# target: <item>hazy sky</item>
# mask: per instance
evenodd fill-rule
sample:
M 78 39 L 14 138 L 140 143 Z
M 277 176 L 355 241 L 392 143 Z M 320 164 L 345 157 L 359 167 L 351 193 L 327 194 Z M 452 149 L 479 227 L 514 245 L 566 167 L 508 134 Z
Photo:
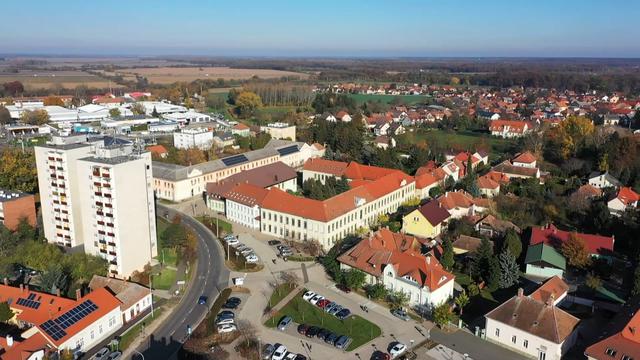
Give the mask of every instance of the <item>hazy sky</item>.
M 258 0 L 240 1 L 154 0 L 104 1 L 82 0 L 33 0 L 25 1 L 3 0 L 0 24 L 0 53 L 124 55 L 175 55 L 340 56 L 537 56 L 640 57 L 640 0 L 340 0 Z

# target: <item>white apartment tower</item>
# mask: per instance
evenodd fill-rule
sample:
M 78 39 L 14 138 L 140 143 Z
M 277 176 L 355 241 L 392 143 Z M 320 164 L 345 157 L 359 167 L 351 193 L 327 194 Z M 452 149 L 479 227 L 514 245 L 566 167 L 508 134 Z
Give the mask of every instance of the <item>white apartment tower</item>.
M 69 144 L 60 144 L 61 140 L 56 139 L 50 144 L 36 148 L 36 158 L 40 188 L 44 228 L 47 240 L 68 247 L 83 246 L 86 253 L 101 257 L 109 262 L 109 275 L 122 278 L 127 277 L 136 270 L 140 270 L 157 255 L 157 242 L 155 222 L 155 209 L 152 182 L 151 155 L 147 152 L 137 153 L 130 142 L 112 138 L 101 138 L 96 141 L 87 141 L 86 137 Z M 51 175 L 51 156 L 56 166 L 59 158 L 63 159 L 61 172 L 64 179 L 64 208 L 69 214 L 67 223 L 62 218 L 63 201 L 59 186 L 53 186 Z M 58 234 L 60 221 L 62 226 L 61 238 Z M 69 229 L 65 232 L 65 223 Z M 83 149 L 83 154 L 77 149 Z

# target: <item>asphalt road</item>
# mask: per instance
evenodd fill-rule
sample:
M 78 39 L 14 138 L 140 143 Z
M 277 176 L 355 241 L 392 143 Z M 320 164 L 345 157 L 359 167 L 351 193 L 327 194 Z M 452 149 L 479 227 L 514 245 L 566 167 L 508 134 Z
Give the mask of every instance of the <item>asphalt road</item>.
M 213 234 L 203 225 L 188 215 L 158 204 L 157 213 L 162 217 L 167 211 L 170 219 L 178 212 L 182 219 L 182 223 L 193 230 L 197 234 L 199 245 L 197 266 L 195 275 L 181 301 L 165 320 L 146 340 L 137 350 L 143 354 L 145 359 L 170 359 L 180 348 L 188 336 L 188 326 L 195 329 L 205 316 L 221 290 L 228 286 L 229 272 L 224 263 L 224 255 L 223 250 Z M 207 305 L 198 305 L 198 299 L 202 294 L 208 297 Z M 134 355 L 134 359 L 141 358 Z

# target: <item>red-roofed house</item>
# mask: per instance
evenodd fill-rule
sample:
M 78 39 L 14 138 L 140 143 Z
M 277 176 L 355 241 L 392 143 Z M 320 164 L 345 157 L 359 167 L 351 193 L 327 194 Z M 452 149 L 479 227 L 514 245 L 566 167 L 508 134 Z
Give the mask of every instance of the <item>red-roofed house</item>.
M 517 154 L 513 160 L 512 159 L 512 164 L 515 166 L 530 168 L 537 168 L 537 159 L 531 152 L 527 151 L 522 153 Z
M 389 291 L 401 291 L 409 296 L 409 306 L 423 306 L 427 308 L 431 308 L 447 301 L 453 295 L 454 275 L 445 270 L 433 254 L 422 255 L 420 251 L 422 244 L 420 240 L 412 236 L 395 233 L 383 228 L 367 237 L 338 257 L 341 267 L 345 269 L 356 268 L 366 273 L 368 284 L 382 283 Z
M 476 181 L 480 194 L 485 196 L 489 198 L 493 197 L 499 194 L 500 190 L 500 183 L 489 176 L 486 175 L 479 177 Z
M 238 123 L 232 127 L 231 132 L 232 134 L 237 135 L 244 137 L 248 137 L 250 134 L 250 127 L 242 123 Z
M 335 117 L 343 122 L 351 122 L 352 118 L 347 112 L 343 110 L 338 112 Z
M 228 219 L 253 229 L 260 230 L 260 208 L 269 191 L 262 187 L 246 183 L 242 183 L 235 186 L 230 190 L 223 194 L 223 198 L 225 198 L 225 212 Z
M 640 195 L 628 187 L 621 187 L 618 192 L 615 198 L 614 198 L 608 202 L 608 207 L 611 214 L 616 216 L 620 216 L 626 209 L 631 208 L 636 208 L 640 199 Z
M 168 150 L 162 145 L 157 144 L 159 145 L 152 145 L 147 147 L 146 149 L 152 153 L 150 154 L 157 156 L 161 158 L 166 158 L 168 155 Z
M 584 354 L 590 360 L 627 360 L 640 359 L 640 311 L 636 311 L 633 317 L 629 321 L 622 330 L 588 347 Z
M 574 234 L 583 240 L 590 255 L 596 257 L 601 257 L 606 259 L 610 259 L 614 248 L 614 244 L 615 240 L 613 236 L 609 237 L 607 236 L 579 233 L 574 233 L 567 231 L 560 230 L 551 223 L 544 227 L 532 227 L 529 245 L 535 245 L 541 243 L 551 246 L 557 249 L 561 247 L 564 242 L 568 241 L 571 234 Z
M 451 215 L 451 218 L 457 219 L 465 216 L 469 216 L 486 211 L 489 206 L 489 200 L 485 199 L 475 198 L 470 194 L 462 190 L 447 192 L 438 198 L 438 201 L 442 207 L 448 210 Z
M 507 138 L 521 137 L 532 131 L 532 126 L 530 123 L 523 121 L 501 120 L 495 120 L 491 121 L 490 120 L 489 129 L 493 136 L 497 136 Z

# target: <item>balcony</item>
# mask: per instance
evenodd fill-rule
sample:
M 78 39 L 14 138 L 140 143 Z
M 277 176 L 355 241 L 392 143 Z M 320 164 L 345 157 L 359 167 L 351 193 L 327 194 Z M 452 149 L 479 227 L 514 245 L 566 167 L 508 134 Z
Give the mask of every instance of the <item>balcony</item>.
M 116 245 L 116 243 L 112 242 L 110 242 L 106 243 L 110 246 L 115 247 Z
M 107 244 L 106 240 L 102 239 L 100 239 L 99 242 L 101 244 Z
M 114 226 L 114 224 L 112 223 L 107 223 L 106 226 L 109 227 L 113 228 Z
M 97 187 L 101 187 L 102 184 L 99 182 L 94 182 L 93 185 Z
M 60 175 L 56 177 L 59 179 L 63 180 L 66 178 L 64 176 Z
M 113 218 L 113 214 L 111 213 L 105 213 L 105 216 L 108 217 Z
M 116 260 L 112 260 L 108 262 L 112 265 L 117 265 L 118 264 Z
M 117 256 L 117 253 L 113 251 L 109 251 L 108 254 L 112 256 Z
M 95 205 L 101 207 L 103 206 L 103 203 L 102 202 L 97 201 L 96 200 Z
M 105 207 L 110 208 L 112 208 L 112 204 L 111 203 L 107 203 L 106 202 Z
M 110 174 L 108 173 L 102 173 L 102 177 L 108 179 L 110 178 Z
M 103 235 L 107 234 L 106 233 L 106 232 L 102 230 L 98 230 L 98 234 Z
M 97 221 L 97 224 L 99 225 L 103 225 L 106 223 L 103 221 Z
M 115 234 L 110 232 L 106 234 L 109 236 L 112 237 L 116 236 L 115 235 Z
M 102 196 L 102 193 L 100 192 L 94 192 L 94 195 L 97 196 Z
M 110 184 L 106 183 L 103 183 L 103 187 L 108 188 L 110 188 Z
M 105 254 L 107 253 L 106 249 L 99 249 L 99 252 Z

